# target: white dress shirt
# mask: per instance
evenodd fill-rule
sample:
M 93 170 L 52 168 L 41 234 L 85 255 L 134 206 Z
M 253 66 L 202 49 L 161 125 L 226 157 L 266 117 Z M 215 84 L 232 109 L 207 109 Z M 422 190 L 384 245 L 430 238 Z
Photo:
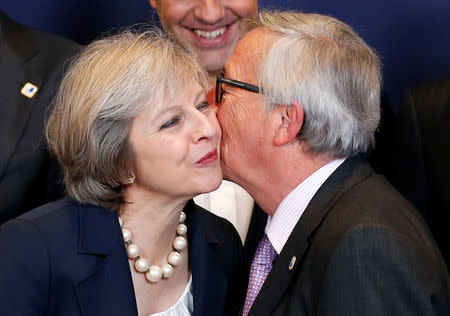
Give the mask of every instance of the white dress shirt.
M 313 197 L 322 185 L 335 170 L 344 162 L 345 158 L 341 158 L 333 161 L 323 166 L 312 174 L 291 191 L 281 202 L 273 216 L 269 216 L 265 230 L 265 232 L 278 254 L 280 254 L 292 231 L 306 208 Z
M 248 228 L 250 221 L 254 202 L 251 196 L 242 188 L 236 184 L 229 181 L 223 180 L 221 186 L 216 190 L 212 192 L 199 195 L 194 198 L 195 203 L 217 215 L 226 219 L 234 225 L 240 236 L 243 243 L 246 237 Z

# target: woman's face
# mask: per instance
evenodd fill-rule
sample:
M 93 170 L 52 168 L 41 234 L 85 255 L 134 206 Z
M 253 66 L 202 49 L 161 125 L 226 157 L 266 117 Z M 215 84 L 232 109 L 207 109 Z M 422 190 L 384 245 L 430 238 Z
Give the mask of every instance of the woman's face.
M 212 191 L 220 185 L 222 178 L 219 155 L 221 132 L 215 113 L 208 105 L 203 90 L 198 83 L 186 88 L 179 96 L 171 98 L 165 97 L 156 104 L 148 106 L 135 117 L 130 130 L 129 139 L 129 144 L 134 156 L 134 164 L 133 168 L 136 180 L 132 187 L 155 194 L 175 198 L 191 198 L 199 193 Z

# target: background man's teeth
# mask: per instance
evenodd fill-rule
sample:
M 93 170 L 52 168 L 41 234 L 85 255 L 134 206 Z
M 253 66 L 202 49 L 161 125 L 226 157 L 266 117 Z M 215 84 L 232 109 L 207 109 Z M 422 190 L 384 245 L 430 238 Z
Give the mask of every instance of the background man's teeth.
M 222 28 L 215 31 L 209 32 L 194 29 L 194 33 L 198 35 L 199 36 L 207 38 L 214 38 L 224 33 L 226 29 L 227 28 Z

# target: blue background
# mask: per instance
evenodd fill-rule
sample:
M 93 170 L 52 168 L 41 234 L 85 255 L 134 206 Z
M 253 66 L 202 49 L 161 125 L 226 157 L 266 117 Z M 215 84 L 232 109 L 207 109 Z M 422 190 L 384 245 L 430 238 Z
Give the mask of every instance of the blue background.
M 384 89 L 394 107 L 398 104 L 404 88 L 413 86 L 424 81 L 440 78 L 450 74 L 450 0 L 382 0 L 378 1 L 344 0 L 339 1 L 325 0 L 304 0 L 300 1 L 288 0 L 260 0 L 260 7 L 284 8 L 332 15 L 351 25 L 379 54 L 383 63 Z M 111 30 L 138 23 L 157 22 L 157 16 L 146 0 L 85 0 L 81 1 L 69 0 L 0 0 L 0 8 L 17 21 L 23 24 L 71 38 L 81 43 L 85 43 Z

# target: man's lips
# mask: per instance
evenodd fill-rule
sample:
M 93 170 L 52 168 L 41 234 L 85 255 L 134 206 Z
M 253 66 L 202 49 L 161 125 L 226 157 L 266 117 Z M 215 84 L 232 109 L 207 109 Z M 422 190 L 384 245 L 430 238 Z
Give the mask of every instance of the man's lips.
M 218 158 L 218 156 L 217 149 L 215 149 L 205 155 L 196 162 L 195 164 L 200 165 L 208 164 L 217 160 Z
M 234 33 L 233 29 L 237 26 L 236 23 L 232 23 L 219 27 L 212 28 L 208 28 L 198 27 L 200 28 L 192 27 L 185 28 L 191 33 L 192 37 L 198 46 L 207 48 L 209 47 L 214 48 L 219 47 L 225 44 L 233 33 Z

